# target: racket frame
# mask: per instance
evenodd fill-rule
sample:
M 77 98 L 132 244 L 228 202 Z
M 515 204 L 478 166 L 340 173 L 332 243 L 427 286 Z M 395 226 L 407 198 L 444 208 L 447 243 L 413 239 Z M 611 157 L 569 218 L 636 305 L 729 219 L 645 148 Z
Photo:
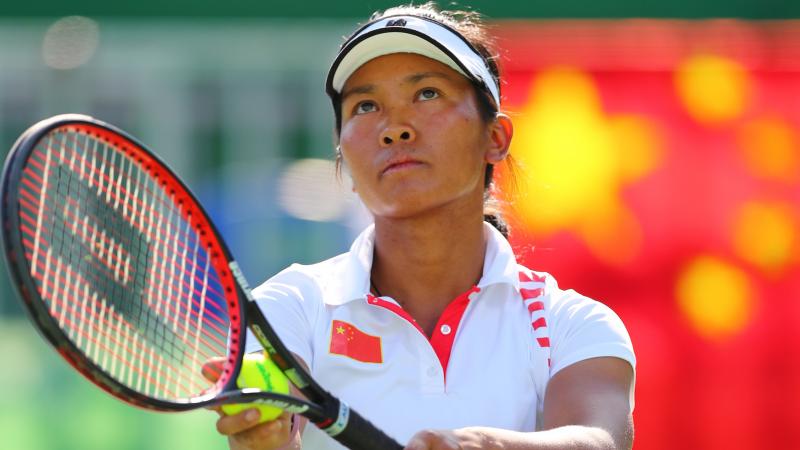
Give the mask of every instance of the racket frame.
M 187 198 L 198 211 L 197 216 L 204 219 L 202 228 L 204 232 L 211 233 L 225 260 L 231 260 L 230 253 L 202 206 L 169 166 L 134 138 L 116 127 L 88 116 L 73 114 L 64 114 L 41 121 L 25 131 L 15 143 L 5 162 L 2 175 L 0 220 L 2 224 L 3 250 L 7 256 L 9 273 L 30 319 L 37 324 L 41 335 L 77 370 L 94 383 L 111 394 L 133 405 L 151 410 L 172 411 L 183 411 L 216 404 L 216 399 L 224 393 L 238 391 L 236 380 L 242 364 L 246 334 L 242 326 L 245 308 L 241 290 L 235 292 L 239 299 L 233 311 L 228 301 L 232 329 L 227 347 L 229 351 L 228 360 L 222 374 L 223 379 L 217 389 L 207 394 L 194 397 L 185 402 L 165 400 L 143 394 L 117 381 L 101 367 L 91 361 L 68 337 L 48 310 L 30 274 L 30 265 L 24 253 L 20 228 L 19 204 L 16 197 L 11 197 L 13 187 L 19 186 L 23 169 L 40 140 L 55 129 L 74 127 L 102 130 L 98 137 L 110 141 L 108 135 L 117 135 L 120 142 L 108 142 L 114 146 L 130 150 L 140 164 L 157 166 L 162 173 L 176 186 L 179 197 Z M 230 343 L 237 339 L 241 341 L 235 348 Z M 229 350 L 238 350 L 233 357 Z
M 39 122 L 24 132 L 15 143 L 4 164 L 0 189 L 0 218 L 2 241 L 9 272 L 26 312 L 40 333 L 66 361 L 93 383 L 112 395 L 128 403 L 145 409 L 161 411 L 184 411 L 227 403 L 263 403 L 306 416 L 322 430 L 350 448 L 365 449 L 377 448 L 398 449 L 403 447 L 319 385 L 299 363 L 279 338 L 252 296 L 247 281 L 206 211 L 190 190 L 164 161 L 133 137 L 112 125 L 88 116 L 76 114 L 62 114 Z M 143 394 L 124 385 L 88 358 L 68 337 L 48 310 L 30 274 L 30 269 L 22 244 L 18 202 L 16 197 L 10 197 L 11 188 L 19 185 L 23 168 L 39 140 L 54 129 L 71 125 L 103 130 L 105 134 L 113 134 L 132 151 L 156 166 L 174 183 L 173 187 L 198 210 L 197 218 L 202 220 L 204 231 L 211 234 L 219 255 L 212 256 L 228 261 L 227 268 L 220 273 L 223 278 L 230 277 L 230 284 L 225 285 L 226 292 L 237 297 L 235 308 L 228 302 L 232 322 L 238 322 L 228 339 L 228 359 L 216 390 L 184 401 L 169 401 Z M 273 361 L 308 400 L 254 389 L 239 389 L 236 382 L 241 369 L 247 335 L 245 326 L 249 328 Z M 234 339 L 238 339 L 238 347 L 233 348 Z M 230 350 L 238 350 L 234 356 Z

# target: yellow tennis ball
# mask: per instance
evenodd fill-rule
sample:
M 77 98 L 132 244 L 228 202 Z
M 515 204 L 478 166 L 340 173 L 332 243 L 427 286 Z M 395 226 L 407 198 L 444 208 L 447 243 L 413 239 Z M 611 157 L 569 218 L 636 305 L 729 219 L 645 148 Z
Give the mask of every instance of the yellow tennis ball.
M 289 381 L 276 365 L 269 358 L 265 353 L 255 353 L 245 355 L 240 373 L 237 379 L 237 385 L 241 388 L 258 388 L 266 392 L 273 392 L 283 394 L 289 394 Z M 228 415 L 236 414 L 246 409 L 259 409 L 261 413 L 259 422 L 264 422 L 276 419 L 284 411 L 280 408 L 254 403 L 243 403 L 241 404 L 230 404 L 222 405 L 223 412 Z

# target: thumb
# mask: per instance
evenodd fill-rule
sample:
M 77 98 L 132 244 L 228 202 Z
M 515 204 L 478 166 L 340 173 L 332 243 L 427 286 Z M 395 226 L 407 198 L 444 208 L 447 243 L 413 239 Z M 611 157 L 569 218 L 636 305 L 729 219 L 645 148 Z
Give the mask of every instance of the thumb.
M 405 450 L 429 450 L 431 447 L 431 441 L 430 443 L 431 436 L 430 432 L 426 431 L 422 431 L 417 433 L 409 440 L 404 449 Z

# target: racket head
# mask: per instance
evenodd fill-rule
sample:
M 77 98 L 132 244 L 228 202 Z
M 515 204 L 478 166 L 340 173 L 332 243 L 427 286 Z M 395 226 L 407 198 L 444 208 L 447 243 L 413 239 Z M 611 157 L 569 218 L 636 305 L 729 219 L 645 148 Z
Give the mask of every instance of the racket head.
M 88 116 L 68 114 L 40 121 L 22 134 L 12 148 L 4 165 L 0 190 L 3 249 L 10 275 L 31 321 L 65 360 L 98 386 L 127 403 L 149 409 L 173 411 L 192 409 L 212 403 L 222 392 L 235 390 L 243 354 L 245 337 L 244 310 L 245 296 L 230 270 L 232 256 L 200 203 L 167 165 L 135 139 L 115 127 Z M 207 358 L 223 358 L 222 370 L 215 384 L 204 380 L 200 369 Z M 181 256 L 181 270 L 174 265 Z M 195 283 L 204 277 L 213 281 Z M 177 300 L 177 306 L 163 297 Z

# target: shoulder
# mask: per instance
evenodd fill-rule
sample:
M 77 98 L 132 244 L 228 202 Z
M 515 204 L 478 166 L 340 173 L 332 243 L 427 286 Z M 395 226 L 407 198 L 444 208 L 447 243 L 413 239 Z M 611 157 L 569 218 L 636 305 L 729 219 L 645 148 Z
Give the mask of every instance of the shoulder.
M 535 315 L 538 310 L 543 318 L 541 323 L 546 323 L 546 333 L 552 354 L 552 373 L 580 360 L 601 356 L 615 356 L 625 360 L 635 367 L 635 359 L 632 342 L 624 324 L 618 315 L 606 304 L 581 294 L 572 289 L 562 289 L 551 274 L 534 271 L 520 265 L 520 288 L 524 299 L 527 287 L 534 290 L 536 304 L 530 307 Z
M 538 300 L 543 302 L 548 313 L 553 319 L 574 320 L 578 321 L 586 316 L 595 314 L 612 316 L 619 319 L 612 309 L 603 303 L 581 294 L 572 289 L 562 289 L 553 275 L 546 272 L 534 271 L 518 264 L 520 276 L 520 287 L 524 297 L 527 291 L 533 290 Z
M 278 289 L 282 292 L 290 291 L 296 296 L 303 298 L 317 298 L 324 303 L 334 305 L 340 305 L 357 298 L 362 298 L 368 292 L 369 284 L 369 275 L 372 259 L 374 240 L 374 227 L 370 225 L 356 239 L 351 246 L 349 251 L 318 263 L 306 265 L 302 264 L 293 264 L 271 278 L 253 291 L 256 298 Z
M 321 298 L 322 294 L 329 290 L 330 285 L 340 280 L 347 260 L 347 252 L 323 261 L 312 264 L 304 264 L 294 263 L 264 282 L 253 290 L 253 294 L 256 298 L 260 299 L 281 293 L 290 294 L 298 299 Z

